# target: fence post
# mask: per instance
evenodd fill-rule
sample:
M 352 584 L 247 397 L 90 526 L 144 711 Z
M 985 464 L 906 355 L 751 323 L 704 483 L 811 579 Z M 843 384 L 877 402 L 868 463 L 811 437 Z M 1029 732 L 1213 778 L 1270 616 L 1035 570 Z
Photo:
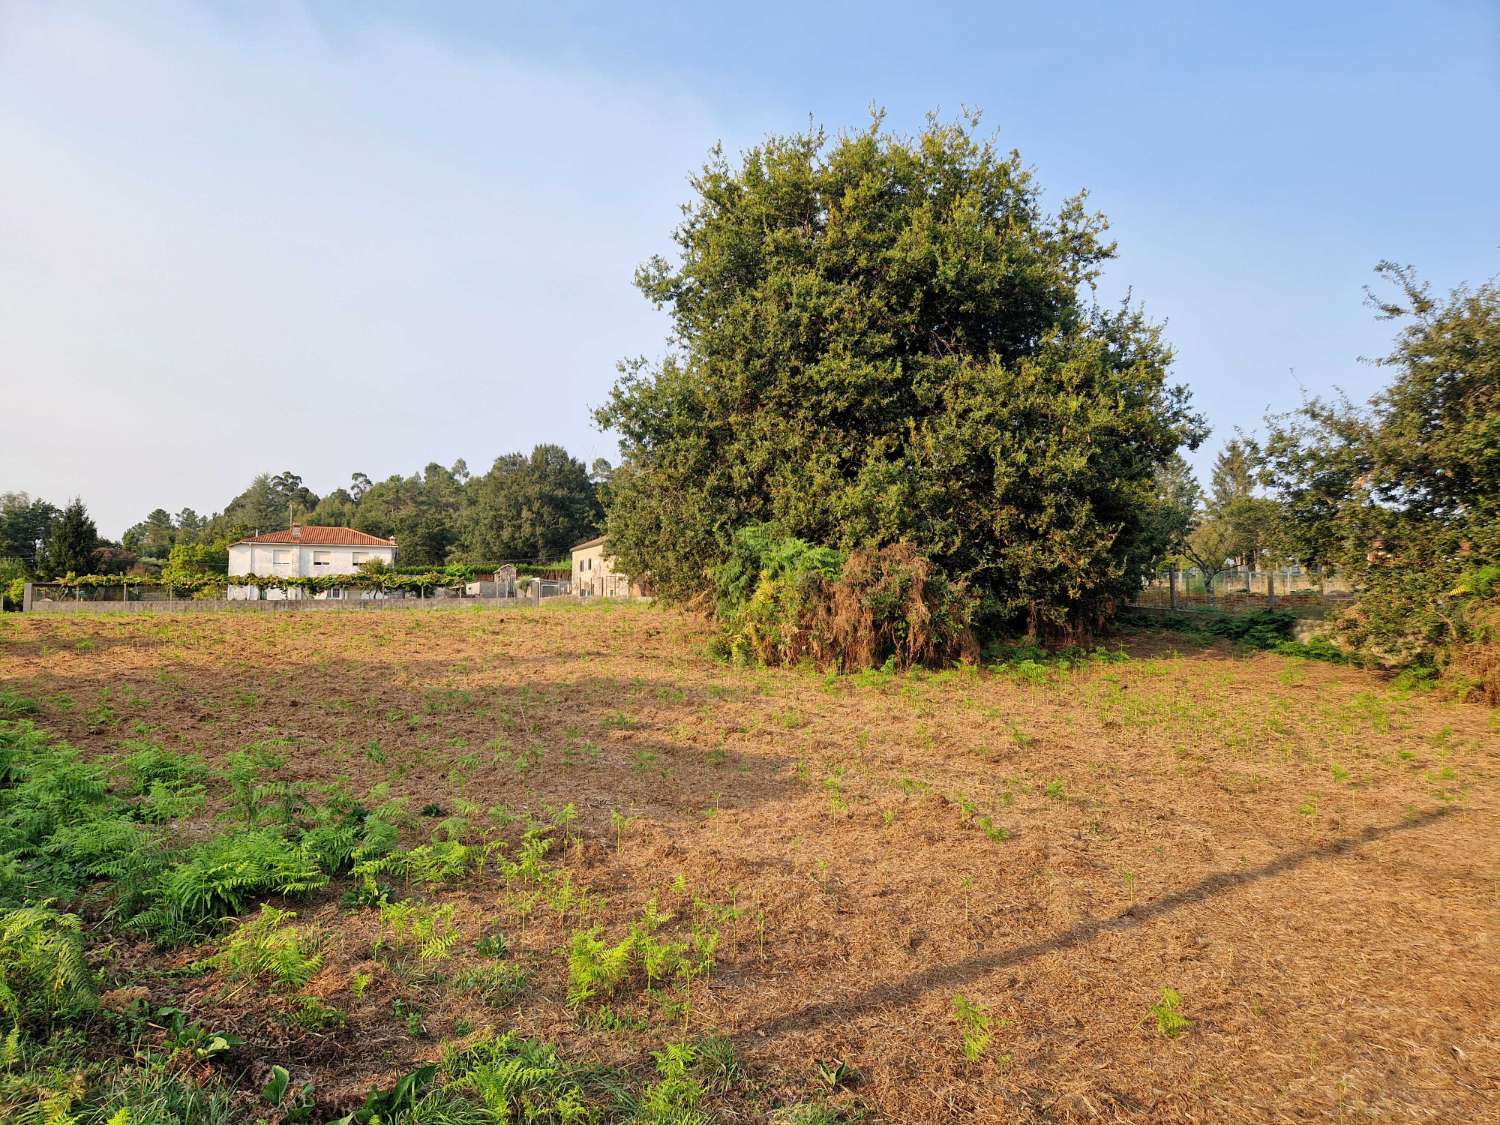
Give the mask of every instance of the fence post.
M 33 583 L 28 581 L 23 584 L 23 593 L 22 608 L 23 612 L 30 612 L 33 606 L 34 592 L 34 588 Z
M 1275 568 L 1273 567 L 1266 572 L 1267 580 L 1267 603 L 1268 609 L 1274 609 L 1276 604 L 1275 597 Z
M 1170 566 L 1168 570 L 1169 586 L 1169 608 L 1175 611 L 1177 607 L 1177 595 L 1176 578 L 1177 572 L 1175 566 Z

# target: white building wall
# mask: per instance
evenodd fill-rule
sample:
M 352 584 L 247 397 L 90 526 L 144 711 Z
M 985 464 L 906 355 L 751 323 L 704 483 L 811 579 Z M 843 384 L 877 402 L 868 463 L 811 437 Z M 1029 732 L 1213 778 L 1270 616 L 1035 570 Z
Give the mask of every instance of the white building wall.
M 259 576 L 302 576 L 352 574 L 357 572 L 359 564 L 370 559 L 378 559 L 389 565 L 394 565 L 396 548 L 387 546 L 320 546 L 305 544 L 234 544 L 229 549 L 229 576 L 252 574 Z M 228 589 L 229 600 L 255 599 L 255 587 L 233 586 Z M 284 596 L 282 591 L 267 590 L 266 598 L 278 598 Z M 326 558 L 326 565 L 317 564 Z

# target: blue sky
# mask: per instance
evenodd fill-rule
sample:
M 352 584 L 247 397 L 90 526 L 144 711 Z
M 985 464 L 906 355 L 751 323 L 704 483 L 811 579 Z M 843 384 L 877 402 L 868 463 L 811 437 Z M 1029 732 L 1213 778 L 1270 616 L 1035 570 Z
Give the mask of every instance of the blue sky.
M 0 376 L 0 488 L 86 501 L 112 537 L 156 505 L 215 510 L 260 470 L 295 469 L 321 494 L 360 470 L 375 478 L 461 457 L 477 472 L 499 453 L 557 440 L 585 459 L 617 452 L 587 417 L 612 383 L 617 358 L 661 352 L 665 322 L 630 287 L 633 266 L 669 245 L 688 175 L 717 140 L 732 150 L 808 123 L 860 127 L 875 103 L 902 129 L 968 105 L 1033 167 L 1051 202 L 1086 186 L 1121 244 L 1103 293 L 1133 292 L 1177 347 L 1177 371 L 1215 427 L 1200 467 L 1234 428 L 1339 385 L 1363 398 L 1384 376 L 1357 359 L 1384 351 L 1391 333 L 1361 303 L 1379 258 L 1412 262 L 1440 288 L 1500 271 L 1500 9 L 1496 0 L 1389 3 L 758 4 L 178 4 L 0 3 Z

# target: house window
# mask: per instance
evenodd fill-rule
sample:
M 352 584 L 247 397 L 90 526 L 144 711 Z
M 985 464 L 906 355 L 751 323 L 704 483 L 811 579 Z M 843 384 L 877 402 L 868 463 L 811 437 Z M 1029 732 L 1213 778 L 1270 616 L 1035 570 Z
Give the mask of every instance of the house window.
M 312 564 L 315 568 L 320 567 L 327 567 L 331 565 L 331 552 L 327 551 L 313 551 L 313 557 Z
M 351 556 L 352 562 L 356 567 L 368 560 L 369 556 L 368 552 L 354 551 Z
M 291 552 L 288 550 L 273 550 L 272 555 L 272 559 L 273 565 L 289 565 L 291 561 Z

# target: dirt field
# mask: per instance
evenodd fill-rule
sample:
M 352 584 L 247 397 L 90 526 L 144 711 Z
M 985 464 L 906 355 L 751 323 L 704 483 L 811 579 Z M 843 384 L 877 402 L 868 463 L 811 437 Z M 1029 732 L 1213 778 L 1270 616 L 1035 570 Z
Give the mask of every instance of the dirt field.
M 514 1026 L 578 1058 L 644 1069 L 664 1042 L 717 1031 L 733 1039 L 749 1078 L 711 1104 L 727 1120 L 763 1120 L 779 1106 L 820 1102 L 884 1121 L 1500 1120 L 1500 725 L 1496 712 L 1404 690 L 1369 672 L 1146 635 L 1124 638 L 1120 660 L 855 677 L 726 668 L 703 655 L 708 634 L 699 620 L 643 606 L 517 610 L 5 619 L 0 625 L 0 683 L 38 702 L 36 721 L 92 755 L 144 737 L 223 765 L 233 750 L 282 739 L 297 781 L 407 798 L 406 842 L 425 840 L 439 817 L 465 816 L 464 839 L 515 835 L 526 815 L 563 826 L 557 856 L 573 898 L 526 899 L 488 871 L 420 896 L 454 906 L 461 939 L 439 972 L 380 957 L 378 913 L 339 904 L 346 883 L 291 905 L 301 926 L 324 933 L 324 964 L 308 990 L 348 1017 L 345 1028 L 305 1031 L 274 1018 L 280 999 L 173 970 L 214 949 L 121 948 L 118 960 L 146 968 L 153 1001 L 173 1002 L 245 1037 L 248 1051 L 316 1082 L 321 1103 L 338 1105 L 442 1052 L 444 1043 Z M 660 910 L 720 934 L 711 970 L 674 1000 L 627 989 L 596 1019 L 567 1004 L 569 934 L 592 924 L 616 938 L 653 898 Z M 462 983 L 479 939 L 500 929 L 528 983 L 497 1003 Z M 988 1012 L 988 1040 L 966 1057 L 955 995 Z M 1151 1009 L 1175 989 L 1187 1029 L 1167 1036 Z

